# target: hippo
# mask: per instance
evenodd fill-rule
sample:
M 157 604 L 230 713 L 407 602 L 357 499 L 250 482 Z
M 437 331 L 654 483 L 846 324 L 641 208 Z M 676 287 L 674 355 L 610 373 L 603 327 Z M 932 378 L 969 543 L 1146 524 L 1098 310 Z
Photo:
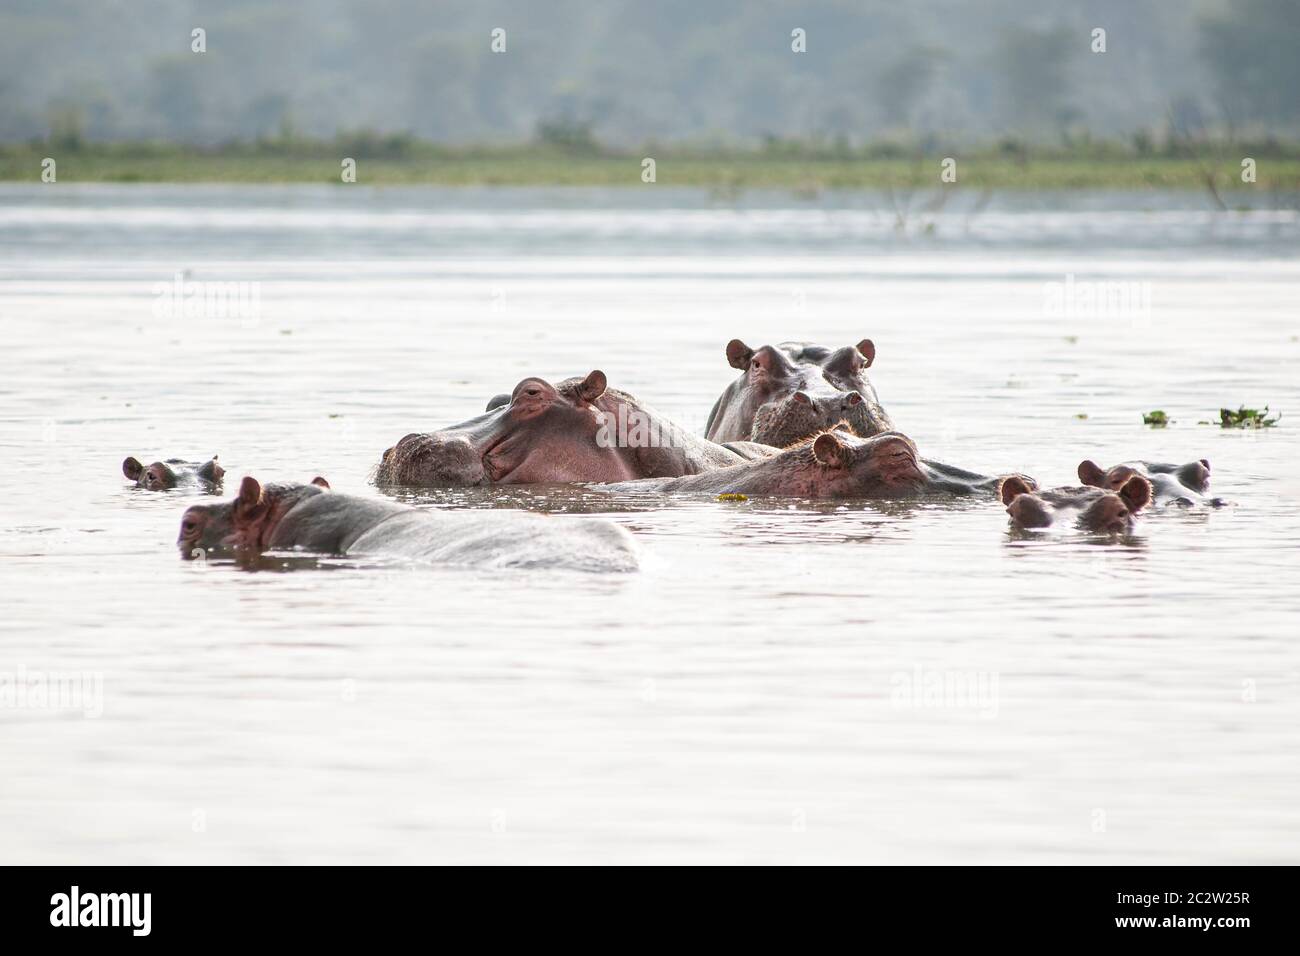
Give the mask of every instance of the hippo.
M 126 478 L 134 482 L 137 487 L 155 491 L 169 490 L 181 486 L 195 486 L 208 491 L 219 491 L 225 471 L 214 456 L 206 462 L 191 462 L 176 458 L 158 461 L 146 466 L 134 457 L 128 457 L 123 461 L 122 470 Z
M 1028 529 L 1039 529 L 1071 522 L 1081 530 L 1094 533 L 1115 534 L 1129 534 L 1133 531 L 1135 515 L 1152 502 L 1152 484 L 1142 475 L 1131 475 L 1114 491 L 1088 486 L 1076 486 L 1037 491 L 1017 476 L 1009 476 L 1001 482 L 997 493 L 1016 527 Z
M 251 476 L 244 478 L 233 501 L 188 507 L 183 516 L 177 543 L 185 559 L 227 553 L 249 556 L 268 551 L 298 550 L 333 555 L 369 555 L 494 568 L 550 568 L 589 571 L 633 571 L 639 566 L 635 542 L 626 530 L 608 520 L 549 516 L 517 511 L 479 510 L 423 510 L 385 500 L 334 493 L 322 477 L 307 484 L 263 484 Z
M 855 434 L 845 425 L 820 433 L 773 456 L 706 473 L 667 479 L 635 481 L 607 486 L 612 489 L 673 493 L 791 497 L 821 499 L 876 498 L 905 498 L 939 494 L 959 495 L 988 494 L 991 498 L 1003 478 L 983 476 L 954 469 L 942 473 L 931 468 L 919 456 L 914 442 L 903 434 L 890 431 L 865 438 Z M 1030 478 L 1017 476 L 1029 486 L 1037 487 Z
M 1133 475 L 1140 475 L 1151 483 L 1155 503 L 1162 505 L 1174 504 L 1187 507 L 1197 504 L 1205 504 L 1211 507 L 1222 507 L 1226 502 L 1220 498 L 1206 497 L 1210 478 L 1210 464 L 1205 458 L 1181 465 L 1136 461 L 1104 469 L 1091 460 L 1085 460 L 1078 465 L 1078 476 L 1084 485 L 1116 491 Z
M 806 343 L 786 343 L 752 349 L 736 338 L 725 347 L 729 364 L 743 373 L 726 388 L 715 404 L 706 423 L 706 438 L 719 443 L 744 440 L 784 448 L 846 421 L 858 435 L 869 437 L 894 429 L 865 373 L 874 362 L 876 350 L 870 338 L 836 350 Z
M 485 414 L 435 432 L 408 434 L 385 452 L 373 475 L 377 484 L 429 487 L 583 481 L 602 482 L 695 474 L 774 454 L 776 449 L 741 440 L 726 446 L 692 435 L 624 392 L 608 388 L 605 374 L 597 369 L 584 378 L 567 379 L 555 385 L 535 376 L 522 380 L 504 403 L 494 398 Z

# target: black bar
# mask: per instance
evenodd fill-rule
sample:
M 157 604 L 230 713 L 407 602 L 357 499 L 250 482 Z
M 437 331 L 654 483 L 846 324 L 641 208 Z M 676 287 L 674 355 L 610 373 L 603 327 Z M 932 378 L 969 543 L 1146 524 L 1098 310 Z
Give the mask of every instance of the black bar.
M 1289 868 L 1207 867 L 1036 867 L 837 868 L 816 872 L 648 873 L 621 871 L 596 877 L 578 870 L 557 876 L 431 872 L 429 868 L 53 867 L 7 869 L 0 913 L 6 941 L 89 944 L 158 941 L 169 943 L 314 942 L 328 946 L 402 939 L 414 931 L 434 945 L 471 933 L 481 946 L 513 931 L 533 932 L 533 946 L 568 939 L 604 940 L 612 945 L 660 939 L 664 945 L 716 936 L 734 943 L 745 936 L 770 941 L 787 932 L 810 947 L 844 934 L 866 946 L 911 939 L 923 947 L 947 940 L 964 943 L 1119 941 L 1176 948 L 1209 943 L 1218 947 L 1288 940 L 1294 937 L 1294 871 Z M 118 915 L 119 926 L 52 925 L 64 918 L 74 885 L 84 914 Z M 103 908 L 99 894 L 134 894 L 134 900 L 116 896 Z M 681 936 L 686 924 L 698 925 L 698 935 Z M 144 895 L 149 894 L 146 934 Z

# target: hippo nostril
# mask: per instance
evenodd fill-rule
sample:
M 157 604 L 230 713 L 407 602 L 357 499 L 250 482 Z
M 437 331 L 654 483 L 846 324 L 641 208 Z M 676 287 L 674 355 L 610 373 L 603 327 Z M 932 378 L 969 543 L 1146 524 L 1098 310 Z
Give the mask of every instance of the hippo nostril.
M 797 391 L 793 394 L 792 398 L 795 402 L 811 406 L 813 403 L 811 398 L 804 391 Z

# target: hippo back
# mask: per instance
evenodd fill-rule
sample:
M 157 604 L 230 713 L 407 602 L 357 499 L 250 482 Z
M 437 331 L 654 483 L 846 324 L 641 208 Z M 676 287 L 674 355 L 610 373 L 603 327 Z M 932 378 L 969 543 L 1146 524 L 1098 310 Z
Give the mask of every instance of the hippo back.
M 628 572 L 638 568 L 637 548 L 629 532 L 608 520 L 570 516 L 556 518 L 524 512 L 487 510 L 447 512 L 405 508 L 358 536 L 346 549 L 348 555 L 373 554 L 484 568 L 549 569 L 597 572 Z
M 268 544 L 270 550 L 290 550 L 295 549 L 343 555 L 355 540 L 397 514 L 412 510 L 405 506 L 392 502 L 322 491 L 301 501 L 288 511 L 277 526 Z

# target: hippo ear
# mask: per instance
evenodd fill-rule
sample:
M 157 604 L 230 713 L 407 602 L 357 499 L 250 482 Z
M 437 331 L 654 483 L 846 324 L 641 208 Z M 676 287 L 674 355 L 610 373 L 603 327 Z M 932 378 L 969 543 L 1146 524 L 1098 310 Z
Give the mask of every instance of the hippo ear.
M 726 345 L 726 356 L 731 367 L 742 371 L 747 369 L 755 351 L 738 339 L 733 339 Z
M 134 481 L 137 480 L 145 468 L 135 457 L 127 457 L 122 464 L 123 473 L 127 479 Z
M 579 398 L 585 402 L 590 403 L 601 397 L 606 392 L 607 382 L 605 374 L 599 370 L 593 370 L 580 385 L 578 392 Z
M 1139 475 L 1135 475 L 1130 478 L 1119 491 L 1119 495 L 1132 513 L 1136 513 L 1151 503 L 1152 497 L 1152 487 L 1148 479 Z
M 818 435 L 813 444 L 813 455 L 818 462 L 828 467 L 842 467 L 846 465 L 849 457 L 849 450 L 837 431 L 832 430 Z
M 1020 495 L 1031 494 L 1034 490 L 1029 481 L 1019 475 L 1010 475 L 1001 480 L 998 487 L 998 497 L 1004 505 L 1010 505 L 1013 500 Z
M 321 476 L 317 476 L 312 479 L 311 484 L 326 490 L 330 490 L 331 486 L 325 478 Z
M 237 508 L 254 508 L 261 502 L 263 495 L 262 488 L 257 480 L 250 476 L 245 476 L 242 480 L 235 504 Z
M 1078 465 L 1077 472 L 1080 481 L 1085 485 L 1096 487 L 1106 487 L 1106 471 L 1091 460 L 1084 460 Z
M 876 353 L 876 349 L 872 340 L 867 337 L 858 343 L 856 347 L 858 351 L 863 357 L 865 361 L 864 367 L 869 367 L 873 364 Z
M 1208 473 L 1211 470 L 1209 461 L 1206 459 L 1200 459 L 1200 462 Z

